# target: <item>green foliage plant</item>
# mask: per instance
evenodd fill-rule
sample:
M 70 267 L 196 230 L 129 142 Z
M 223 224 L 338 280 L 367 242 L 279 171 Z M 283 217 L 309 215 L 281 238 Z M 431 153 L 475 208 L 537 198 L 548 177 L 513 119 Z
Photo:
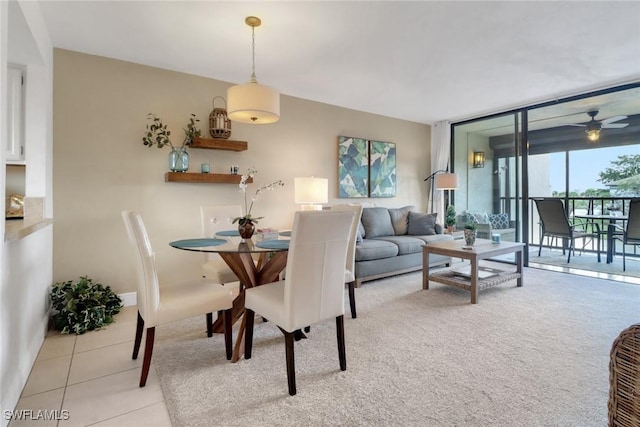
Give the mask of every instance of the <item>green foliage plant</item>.
M 471 222 L 467 222 L 464 227 L 465 229 L 472 230 L 476 230 L 477 228 L 476 224 Z
M 445 225 L 451 227 L 455 225 L 456 223 L 456 211 L 454 206 L 452 205 L 448 205 L 445 216 Z
M 74 333 L 80 335 L 87 331 L 99 329 L 113 322 L 113 316 L 122 309 L 122 301 L 116 294 L 111 291 L 110 287 L 95 282 L 86 276 L 82 276 L 78 281 L 57 282 L 51 289 L 50 296 L 52 307 L 55 311 L 52 317 L 54 328 L 64 334 Z
M 148 120 L 151 120 L 151 123 L 147 124 L 145 134 L 142 139 L 143 141 L 143 145 L 150 147 L 155 146 L 162 148 L 168 144 L 173 150 L 175 147 L 171 141 L 171 132 L 161 118 L 152 113 L 148 113 Z M 180 147 L 181 149 L 191 145 L 194 139 L 201 136 L 202 132 L 197 126 L 196 122 L 199 122 L 195 114 L 191 114 L 186 128 L 183 128 L 185 135 L 182 145 Z

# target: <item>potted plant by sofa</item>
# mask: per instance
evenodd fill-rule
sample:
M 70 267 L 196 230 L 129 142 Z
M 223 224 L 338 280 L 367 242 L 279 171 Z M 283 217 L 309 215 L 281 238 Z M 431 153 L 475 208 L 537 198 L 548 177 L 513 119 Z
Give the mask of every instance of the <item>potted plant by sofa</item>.
M 449 233 L 453 232 L 455 228 L 456 218 L 456 211 L 454 206 L 452 205 L 448 205 L 445 216 L 445 224 Z
M 186 148 L 193 143 L 194 138 L 201 136 L 201 130 L 197 127 L 196 122 L 199 122 L 195 114 L 191 114 L 186 128 L 184 128 L 185 137 L 181 146 L 177 147 L 170 140 L 171 132 L 163 122 L 161 118 L 150 112 L 147 119 L 153 121 L 146 126 L 146 132 L 142 139 L 144 145 L 150 147 L 155 146 L 162 148 L 167 145 L 171 146 L 171 151 L 169 155 L 169 169 L 173 172 L 187 172 L 189 164 L 189 157 Z
M 465 241 L 467 246 L 473 246 L 474 243 L 476 238 L 477 228 L 475 223 L 466 223 L 464 229 L 464 235 Z

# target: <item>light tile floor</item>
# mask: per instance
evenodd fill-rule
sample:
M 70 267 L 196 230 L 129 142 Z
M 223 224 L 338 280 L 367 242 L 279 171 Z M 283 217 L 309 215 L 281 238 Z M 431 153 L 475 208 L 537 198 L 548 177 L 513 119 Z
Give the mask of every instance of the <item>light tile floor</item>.
M 137 311 L 137 306 L 124 307 L 116 317 L 116 321 L 103 330 L 88 332 L 82 335 L 61 335 L 56 331 L 51 331 L 45 339 L 16 409 L 21 410 L 57 410 L 60 416 L 65 410 L 69 419 L 49 422 L 42 421 L 12 420 L 8 427 L 33 426 L 43 427 L 92 426 L 152 426 L 157 427 L 172 426 L 153 363 L 151 367 L 146 387 L 138 387 L 144 348 L 144 338 L 138 360 L 131 360 Z M 598 278 L 613 280 L 620 279 L 608 274 L 599 273 Z M 555 271 L 572 272 L 568 268 L 554 267 Z
M 103 330 L 88 332 L 82 335 L 61 335 L 56 331 L 50 332 L 44 342 L 18 404 L 16 410 L 32 410 L 32 417 L 36 417 L 38 411 L 57 411 L 58 420 L 12 420 L 8 427 L 33 426 L 43 427 L 92 426 L 172 426 L 156 373 L 152 362 L 147 385 L 143 388 L 138 387 L 144 349 L 144 339 L 138 360 L 131 359 L 137 314 L 137 306 L 124 307 L 116 317 L 116 321 Z

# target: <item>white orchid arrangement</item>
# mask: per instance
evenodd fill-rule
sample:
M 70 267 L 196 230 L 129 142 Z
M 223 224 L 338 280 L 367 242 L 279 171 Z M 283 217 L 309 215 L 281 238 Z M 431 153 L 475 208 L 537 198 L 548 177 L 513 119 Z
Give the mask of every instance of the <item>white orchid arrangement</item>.
M 237 217 L 233 219 L 233 223 L 239 222 L 237 223 L 242 226 L 249 222 L 257 223 L 257 222 L 264 217 L 252 217 L 251 212 L 254 204 L 259 198 L 262 193 L 268 191 L 273 191 L 276 187 L 280 187 L 284 186 L 284 182 L 282 180 L 278 180 L 266 185 L 259 187 L 251 199 L 251 203 L 248 205 L 247 192 L 247 188 L 248 186 L 247 181 L 257 173 L 257 170 L 253 168 L 249 168 L 246 174 L 241 175 L 241 180 L 239 184 L 240 192 L 242 192 L 244 196 L 245 211 L 245 215 L 241 217 Z

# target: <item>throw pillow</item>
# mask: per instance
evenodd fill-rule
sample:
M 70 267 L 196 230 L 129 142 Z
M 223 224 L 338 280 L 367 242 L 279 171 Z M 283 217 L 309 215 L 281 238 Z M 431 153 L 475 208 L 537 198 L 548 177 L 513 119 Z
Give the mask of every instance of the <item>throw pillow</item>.
M 489 224 L 489 215 L 485 212 L 480 212 L 466 211 L 465 214 L 467 218 L 467 222 L 471 222 L 477 224 Z
M 411 235 L 436 235 L 436 221 L 437 213 L 433 213 L 429 214 L 410 211 L 409 213 L 408 234 Z
M 465 224 L 478 224 L 478 221 L 475 215 L 469 212 L 465 212 L 464 214 L 464 218 Z
M 491 224 L 491 228 L 494 229 L 505 229 L 509 228 L 509 221 L 508 214 L 504 213 L 499 213 L 501 214 L 490 214 L 489 216 L 489 220 Z
M 395 232 L 387 208 L 383 207 L 373 207 L 369 208 L 363 208 L 362 221 L 365 231 L 364 235 L 368 238 L 373 238 L 381 236 L 393 236 Z
M 396 235 L 406 235 L 408 227 L 408 217 L 409 211 L 414 211 L 417 207 L 409 205 L 401 208 L 393 209 L 389 209 L 389 215 Z

